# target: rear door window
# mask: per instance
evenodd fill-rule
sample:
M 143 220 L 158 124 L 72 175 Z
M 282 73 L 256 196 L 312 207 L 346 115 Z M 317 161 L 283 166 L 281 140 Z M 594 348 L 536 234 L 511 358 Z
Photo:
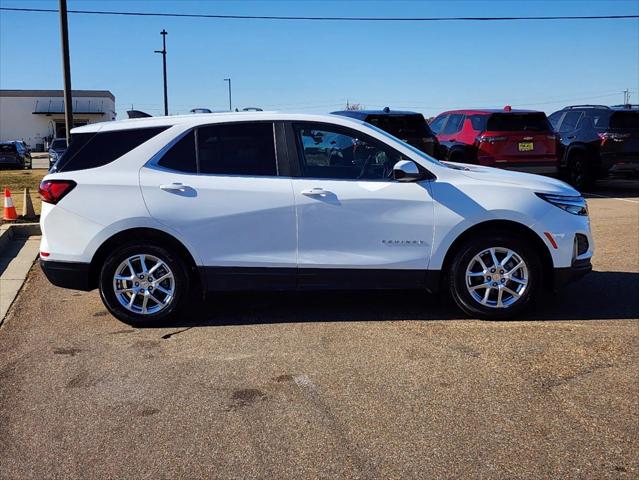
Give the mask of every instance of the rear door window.
M 277 176 L 277 170 L 274 139 L 274 125 L 270 122 L 260 123 L 243 123 L 212 125 L 197 128 L 197 157 L 199 168 L 199 173 L 206 174 L 238 175 L 253 176 Z
M 197 173 L 195 135 L 193 129 L 172 145 L 158 162 L 159 166 L 172 170 L 187 173 Z
M 112 162 L 169 128 L 169 126 L 148 128 L 120 130 L 113 131 L 72 134 L 70 146 L 56 164 L 55 170 L 59 172 L 89 169 L 103 166 Z
M 487 122 L 486 130 L 491 131 L 552 131 L 552 128 L 545 114 L 536 112 L 534 113 L 499 113 L 491 114 Z

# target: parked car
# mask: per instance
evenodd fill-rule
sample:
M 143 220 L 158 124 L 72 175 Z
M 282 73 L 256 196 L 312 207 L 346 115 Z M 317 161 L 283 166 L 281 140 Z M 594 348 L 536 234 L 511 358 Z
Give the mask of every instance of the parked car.
M 484 167 L 440 162 L 377 127 L 342 116 L 251 112 L 150 118 L 74 128 L 70 148 L 39 187 L 42 199 L 40 260 L 46 276 L 57 286 L 87 290 L 98 288 L 108 310 L 121 321 L 148 326 L 175 315 L 197 295 L 212 291 L 302 289 L 359 289 L 406 288 L 450 292 L 457 305 L 467 314 L 484 318 L 514 318 L 530 305 L 543 287 L 554 288 L 590 270 L 593 250 L 586 200 L 560 180 Z M 336 148 L 343 155 L 349 148 L 348 161 L 335 161 Z
M 421 113 L 406 111 L 391 111 L 388 106 L 382 110 L 345 110 L 332 112 L 332 114 L 345 116 L 363 121 L 376 126 L 427 154 L 437 159 L 441 158 L 439 143 L 436 136 L 429 127 L 427 122 Z
M 67 149 L 67 140 L 64 138 L 57 138 L 52 140 L 48 151 L 49 157 L 49 164 L 51 168 L 57 161 L 65 152 Z
M 4 142 L 0 143 L 0 167 L 31 169 L 32 167 L 32 160 L 29 151 L 23 146 L 23 142 L 15 141 L 11 141 L 9 142 Z
M 612 107 L 600 105 L 576 105 L 567 107 L 550 115 L 549 119 L 555 129 L 559 134 L 562 147 L 560 165 L 562 172 L 567 180 L 578 189 L 584 189 L 592 187 L 596 180 L 608 175 L 639 176 L 639 105 L 620 105 Z
M 439 114 L 430 124 L 431 130 L 437 135 L 445 159 L 454 162 L 470 163 L 538 174 L 554 175 L 558 173 L 557 138 L 544 112 L 525 110 L 514 110 L 507 106 L 502 110 L 493 110 L 483 109 L 450 111 Z

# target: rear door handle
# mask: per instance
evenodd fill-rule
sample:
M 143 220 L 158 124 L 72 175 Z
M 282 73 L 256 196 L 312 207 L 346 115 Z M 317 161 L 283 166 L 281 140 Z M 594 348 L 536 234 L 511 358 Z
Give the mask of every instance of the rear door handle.
M 301 194 L 307 196 L 325 196 L 330 195 L 333 193 L 329 191 L 319 187 L 314 187 L 316 188 L 313 188 L 301 191 Z
M 173 182 L 175 183 L 160 185 L 159 189 L 166 191 L 174 191 L 185 192 L 188 188 L 192 188 L 188 186 L 178 182 Z

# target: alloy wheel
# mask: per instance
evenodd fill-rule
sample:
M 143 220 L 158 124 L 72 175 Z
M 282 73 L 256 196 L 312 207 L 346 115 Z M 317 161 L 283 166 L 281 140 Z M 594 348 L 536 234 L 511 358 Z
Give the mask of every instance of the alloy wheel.
M 510 308 L 521 299 L 528 287 L 529 281 L 528 267 L 522 257 L 511 249 L 500 247 L 494 247 L 483 250 L 473 257 L 466 268 L 466 287 L 472 298 L 482 306 L 500 309 Z
M 121 305 L 128 310 L 137 314 L 148 315 L 157 313 L 163 310 L 171 303 L 175 296 L 175 281 L 174 274 L 166 263 L 156 256 L 143 254 L 137 254 L 127 258 L 116 268 L 113 280 L 113 287 L 115 295 Z

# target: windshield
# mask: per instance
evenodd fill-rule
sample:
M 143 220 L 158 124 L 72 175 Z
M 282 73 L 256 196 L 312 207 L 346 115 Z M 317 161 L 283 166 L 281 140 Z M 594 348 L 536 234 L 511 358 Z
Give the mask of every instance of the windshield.
M 363 123 L 363 124 L 379 133 L 385 137 L 401 143 L 406 148 L 410 149 L 411 151 L 422 159 L 426 160 L 427 162 L 434 163 L 441 166 L 448 166 L 415 147 L 392 135 L 386 131 L 372 124 L 367 123 Z
M 66 142 L 67 141 L 63 139 L 61 140 L 54 140 L 51 145 L 51 148 L 54 149 L 64 149 L 67 147 Z
M 16 146 L 13 144 L 0 144 L 0 152 L 5 153 L 15 153 L 16 151 Z

